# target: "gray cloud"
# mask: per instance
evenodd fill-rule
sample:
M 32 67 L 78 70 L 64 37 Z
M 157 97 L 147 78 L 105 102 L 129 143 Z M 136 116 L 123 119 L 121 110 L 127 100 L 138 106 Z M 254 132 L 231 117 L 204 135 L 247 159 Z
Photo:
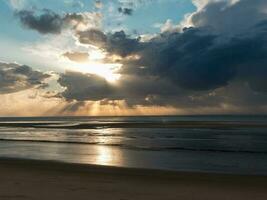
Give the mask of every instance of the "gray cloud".
M 79 25 L 82 25 L 87 26 L 89 22 L 90 24 L 91 22 L 94 26 L 97 22 L 93 22 L 93 21 L 99 19 L 89 19 L 91 18 L 89 17 L 94 18 L 88 14 L 76 13 L 68 13 L 64 15 L 60 15 L 48 9 L 44 9 L 38 13 L 37 15 L 37 11 L 31 10 L 26 10 L 16 11 L 15 16 L 19 19 L 21 23 L 25 28 L 35 30 L 42 34 L 59 34 L 61 33 L 63 29 L 68 28 L 77 29 Z M 95 17 L 97 18 L 97 14 Z
M 132 15 L 133 13 L 133 9 L 131 8 L 125 8 L 119 7 L 118 10 L 118 12 L 123 14 L 126 15 Z
M 41 88 L 47 86 L 44 82 L 44 80 L 50 77 L 50 75 L 37 71 L 34 70 L 28 66 L 24 65 L 20 65 L 12 63 L 1 63 L 0 61 L 0 94 L 4 94 L 17 92 L 28 89 L 36 87 Z
M 29 29 L 37 30 L 39 33 L 44 34 L 50 33 L 52 34 L 56 34 L 60 33 L 63 27 L 64 23 L 64 21 L 62 17 L 52 11 L 48 10 L 44 10 L 42 14 L 38 16 L 39 15 L 36 15 L 34 11 L 24 10 L 16 12 L 16 15 L 19 19 L 23 26 Z
M 69 71 L 65 73 L 60 75 L 60 79 L 58 81 L 60 85 L 66 88 L 64 92 L 59 94 L 67 100 L 86 101 L 120 100 L 125 100 L 128 105 L 132 106 L 141 104 L 143 105 L 160 104 L 164 104 L 159 98 L 162 96 L 169 97 L 173 98 L 174 97 L 178 98 L 177 92 L 178 94 L 180 91 L 181 97 L 187 92 L 176 87 L 171 83 L 167 80 L 159 79 L 157 77 L 149 76 L 145 77 L 147 78 L 128 75 L 122 77 L 119 84 L 112 84 L 108 82 L 103 78 L 96 75 L 73 72 Z M 156 81 L 158 84 L 154 85 Z
M 61 74 L 61 76 L 58 81 L 61 86 L 66 87 L 66 90 L 61 94 L 64 98 L 68 100 L 72 100 L 74 99 L 80 101 L 88 100 L 95 101 L 107 98 L 111 94 L 112 90 L 111 88 L 105 79 L 96 75 L 88 74 L 83 74 L 81 73 L 68 71 L 65 74 Z
M 139 49 L 142 44 L 141 42 L 140 44 L 140 38 L 132 38 L 128 37 L 124 31 L 119 31 L 114 33 L 110 33 L 106 34 L 100 30 L 94 29 L 90 29 L 88 30 L 79 32 L 78 31 L 76 35 L 80 43 L 93 45 L 105 50 L 110 53 L 112 54 L 116 54 L 124 57 L 130 54 L 134 53 Z
M 84 31 L 80 31 L 76 33 L 77 36 L 80 43 L 93 45 L 98 47 L 101 48 L 105 48 L 107 41 L 107 36 L 101 31 L 97 29 L 91 29 Z

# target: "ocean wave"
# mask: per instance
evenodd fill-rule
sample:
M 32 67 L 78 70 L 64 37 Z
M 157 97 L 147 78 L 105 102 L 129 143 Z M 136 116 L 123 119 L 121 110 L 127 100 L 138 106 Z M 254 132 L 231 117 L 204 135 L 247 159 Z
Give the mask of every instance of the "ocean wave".
M 21 142 L 40 143 L 44 143 L 63 144 L 67 144 L 88 145 L 98 145 L 110 147 L 118 147 L 126 149 L 137 150 L 159 151 L 188 151 L 209 152 L 214 152 L 235 153 L 257 153 L 266 154 L 267 150 L 247 149 L 219 148 L 204 148 L 206 147 L 199 148 L 180 146 L 172 147 L 174 146 L 162 146 L 158 147 L 154 146 L 147 146 L 133 145 L 118 143 L 108 143 L 98 142 L 78 141 L 48 140 L 44 140 L 24 139 L 18 139 L 0 138 L 0 141 L 11 142 Z
M 0 127 L 26 128 L 36 128 L 57 129 L 95 129 L 118 128 L 170 128 L 168 129 L 175 128 L 188 128 L 211 129 L 220 129 L 224 130 L 228 129 L 247 128 L 267 128 L 267 123 L 257 122 L 242 122 L 238 121 L 224 122 L 202 121 L 177 121 L 173 122 L 114 122 L 84 123 L 80 122 L 70 123 L 61 123 L 39 122 L 35 123 L 31 122 L 30 123 L 26 122 L 21 123 L 15 122 L 1 122 Z

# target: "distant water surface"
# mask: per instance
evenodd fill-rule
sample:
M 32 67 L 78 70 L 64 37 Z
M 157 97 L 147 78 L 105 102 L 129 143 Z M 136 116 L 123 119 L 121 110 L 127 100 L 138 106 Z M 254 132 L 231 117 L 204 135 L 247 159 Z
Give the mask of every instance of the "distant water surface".
M 219 172 L 249 174 L 267 174 L 267 116 L 261 116 L 159 116 L 157 117 L 51 117 L 27 118 L 0 118 L 0 157 L 39 159 L 47 160 L 104 165 L 161 169 L 173 170 Z

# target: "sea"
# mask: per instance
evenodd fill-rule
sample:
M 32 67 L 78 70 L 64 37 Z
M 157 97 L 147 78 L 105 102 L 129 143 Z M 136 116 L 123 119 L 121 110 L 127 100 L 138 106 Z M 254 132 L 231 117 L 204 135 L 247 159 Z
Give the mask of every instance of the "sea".
M 206 115 L 202 116 L 142 116 L 120 117 L 12 117 L 0 117 L 0 158 L 45 160 L 72 163 L 76 163 L 122 167 L 197 172 L 209 172 L 239 174 L 248 174 L 267 175 L 267 116 Z

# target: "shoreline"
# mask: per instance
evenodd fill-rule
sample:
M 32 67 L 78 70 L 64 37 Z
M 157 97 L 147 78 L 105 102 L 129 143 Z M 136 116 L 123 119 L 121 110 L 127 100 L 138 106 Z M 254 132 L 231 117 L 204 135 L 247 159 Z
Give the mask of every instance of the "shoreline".
M 69 163 L 50 161 L 4 158 L 0 158 L 0 176 L 1 180 L 0 191 L 0 199 L 67 199 L 108 199 L 112 200 L 119 199 L 127 200 L 134 199 L 164 199 L 168 200 L 181 199 L 185 200 L 190 199 L 220 199 L 224 200 L 228 199 L 243 200 L 249 199 L 260 200 L 267 199 L 267 176 L 222 174 L 201 172 L 178 172 L 174 171 L 142 169 L 115 167 L 95 165 Z

